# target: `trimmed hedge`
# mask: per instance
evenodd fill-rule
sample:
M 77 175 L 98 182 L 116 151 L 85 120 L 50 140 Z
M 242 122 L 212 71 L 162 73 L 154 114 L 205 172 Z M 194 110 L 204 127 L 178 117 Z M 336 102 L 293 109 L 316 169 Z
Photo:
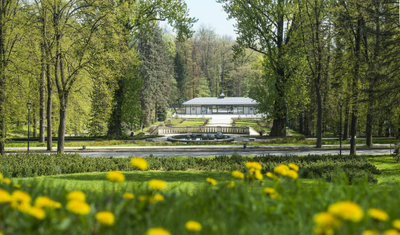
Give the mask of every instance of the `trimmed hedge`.
M 189 157 L 185 158 L 175 157 L 154 157 L 151 155 L 145 158 L 149 164 L 149 170 L 160 170 L 169 171 L 176 170 L 181 171 L 190 170 L 213 171 L 229 171 L 238 170 L 244 172 L 246 171 L 245 164 L 248 161 L 255 161 L 260 163 L 263 168 L 263 172 L 272 171 L 275 166 L 281 164 L 296 163 L 300 168 L 299 176 L 302 178 L 323 178 L 328 181 L 332 181 L 342 178 L 343 173 L 346 174 L 350 182 L 361 181 L 368 177 L 368 182 L 377 182 L 373 175 L 381 172 L 363 156 L 328 156 L 310 155 L 305 157 L 291 156 L 270 156 L 244 157 L 237 154 L 230 156 L 218 156 L 214 158 L 205 158 Z M 12 154 L 0 156 L 0 170 L 6 177 L 27 177 L 47 175 L 93 172 L 107 172 L 112 170 L 127 171 L 135 171 L 130 165 L 130 158 L 100 157 L 84 157 L 77 154 L 52 154 L 52 155 L 32 153 L 33 154 Z

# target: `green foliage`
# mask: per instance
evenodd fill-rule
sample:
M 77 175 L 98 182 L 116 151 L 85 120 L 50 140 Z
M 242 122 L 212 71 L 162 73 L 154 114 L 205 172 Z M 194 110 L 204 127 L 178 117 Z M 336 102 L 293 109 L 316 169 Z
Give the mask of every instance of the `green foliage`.
M 365 157 L 349 156 L 315 156 L 311 155 L 306 157 L 290 156 L 270 156 L 244 157 L 236 154 L 231 156 L 218 156 L 214 158 L 203 158 L 189 157 L 185 158 L 163 157 L 156 157 L 150 156 L 145 158 L 149 164 L 149 170 L 160 170 L 167 171 L 176 170 L 183 171 L 188 170 L 215 171 L 229 171 L 238 170 L 246 173 L 245 163 L 249 161 L 255 161 L 261 163 L 263 169 L 262 173 L 271 172 L 276 165 L 293 163 L 297 164 L 301 169 L 298 176 L 305 178 L 322 177 L 328 181 L 333 181 L 345 173 L 351 182 L 356 181 L 366 176 L 370 182 L 377 182 L 372 174 L 379 174 L 380 172 L 375 166 L 368 162 Z M 113 170 L 126 171 L 134 170 L 130 167 L 130 158 L 96 157 L 83 157 L 77 154 L 52 155 L 38 154 L 12 154 L 0 157 L 0 172 L 13 177 L 26 177 L 46 175 L 92 172 L 105 172 Z

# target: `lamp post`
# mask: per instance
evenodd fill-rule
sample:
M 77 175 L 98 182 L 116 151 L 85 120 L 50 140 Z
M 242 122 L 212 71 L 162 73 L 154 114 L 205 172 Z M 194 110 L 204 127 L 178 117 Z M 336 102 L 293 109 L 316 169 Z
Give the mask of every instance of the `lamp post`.
M 342 154 L 342 111 L 343 99 L 341 96 L 339 100 L 340 112 L 340 129 L 339 127 L 340 131 L 340 157 Z
M 28 114 L 28 144 L 27 151 L 29 154 L 29 150 L 30 138 L 29 140 L 30 136 L 30 112 L 32 105 L 31 101 L 29 100 L 27 104 Z
M 285 123 L 285 137 L 286 135 L 287 124 L 288 116 L 288 101 L 285 101 L 286 110 Z
M 116 139 L 118 139 L 118 133 L 117 118 L 118 118 L 117 113 L 118 104 L 116 101 L 115 106 L 115 127 L 116 135 Z

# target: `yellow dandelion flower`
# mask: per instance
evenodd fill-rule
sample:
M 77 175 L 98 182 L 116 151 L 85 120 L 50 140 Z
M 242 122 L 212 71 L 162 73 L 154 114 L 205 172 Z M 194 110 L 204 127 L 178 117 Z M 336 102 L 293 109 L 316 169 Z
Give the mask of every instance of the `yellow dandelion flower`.
M 123 198 L 128 199 L 133 199 L 134 198 L 134 194 L 130 193 L 124 193 L 123 196 Z
M 95 217 L 98 222 L 103 225 L 110 226 L 114 225 L 115 221 L 115 217 L 113 213 L 108 211 L 104 211 L 96 213 Z
M 263 192 L 267 194 L 270 198 L 275 199 L 279 197 L 279 195 L 274 188 L 267 187 L 265 188 L 264 188 Z
M 272 173 L 273 172 L 268 172 L 267 171 L 266 176 L 274 180 L 280 181 L 280 178 Z
M 331 214 L 327 212 L 323 212 L 316 214 L 314 217 L 314 223 L 318 226 L 322 228 L 339 228 L 341 224 L 341 221 Z
M 362 235 L 379 235 L 379 231 L 377 230 L 367 230 L 363 231 Z
M 66 206 L 69 211 L 73 213 L 78 214 L 84 215 L 89 213 L 90 211 L 90 207 L 86 202 L 78 200 L 72 200 L 68 202 Z
M 169 233 L 166 229 L 159 227 L 155 227 L 157 228 L 152 228 L 148 230 L 147 229 L 146 235 L 171 235 L 171 233 Z
M 9 203 L 11 200 L 11 195 L 6 191 L 2 189 L 0 189 L 0 203 Z
M 166 182 L 161 180 L 153 179 L 149 181 L 148 180 L 148 184 L 151 189 L 156 190 L 160 190 L 166 188 Z
M 74 191 L 70 192 L 67 196 L 67 200 L 71 201 L 72 200 L 84 201 L 86 200 L 86 196 L 85 193 L 84 193 L 80 191 Z
M 0 231 L 0 235 L 4 235 L 4 233 Z
M 12 207 L 17 207 L 19 204 L 24 203 L 30 204 L 31 200 L 31 196 L 27 193 L 21 190 L 17 190 L 12 193 L 11 198 Z
M 164 200 L 164 196 L 160 195 L 161 194 L 158 194 L 154 195 L 155 196 L 149 198 L 149 202 L 152 203 L 153 203 L 157 202 L 162 201 Z
M 387 221 L 389 219 L 389 215 L 384 211 L 380 209 L 374 208 L 372 208 L 368 210 L 367 213 L 370 217 L 376 220 L 385 221 Z
M 398 230 L 392 229 L 388 229 L 390 230 L 385 230 L 383 233 L 383 235 L 398 235 L 400 234 L 396 231 Z
M 232 182 L 227 183 L 227 187 L 230 188 L 234 187 L 235 186 L 235 182 L 231 181 Z
M 18 188 L 22 187 L 21 186 L 17 184 L 16 184 L 14 185 L 13 186 L 13 187 Z
M 274 172 L 279 175 L 285 176 L 287 175 L 289 171 L 289 167 L 286 165 L 282 164 L 274 168 Z
M 357 204 L 353 202 L 349 201 L 341 201 L 343 202 L 338 202 L 330 205 L 328 208 L 328 212 L 344 220 L 349 220 L 354 222 L 358 222 L 363 218 L 364 214 L 364 213 L 361 207 Z
M 125 181 L 125 177 L 121 172 L 117 171 L 110 171 L 112 172 L 107 173 L 106 178 L 107 176 L 107 180 L 112 181 L 110 182 L 121 183 Z
M 35 199 L 34 206 L 40 208 L 52 208 L 56 209 L 61 207 L 61 203 L 53 201 L 49 197 L 43 196 L 44 197 L 39 197 Z
M 35 207 L 31 207 L 29 211 L 29 214 L 36 218 L 36 219 L 43 220 L 46 216 L 46 212 L 41 208 Z
M 297 172 L 299 171 L 299 166 L 295 165 L 297 164 L 291 163 L 287 165 L 289 166 L 288 167 L 293 170 Z
M 258 180 L 263 180 L 263 176 L 259 170 L 256 170 L 255 173 L 255 178 Z
M 144 171 L 148 168 L 148 164 L 146 160 L 142 158 L 132 158 L 131 163 L 130 161 L 131 165 L 131 166 Z
M 331 228 L 324 228 L 317 226 L 314 229 L 314 234 L 319 235 L 334 235 L 334 230 Z
M 3 175 L 0 171 L 0 183 L 3 179 Z
M 232 175 L 234 178 L 238 178 L 243 179 L 244 178 L 244 174 L 242 172 L 238 171 L 234 171 L 233 170 Z
M 246 167 L 250 170 L 257 170 L 261 171 L 262 167 L 260 163 L 256 162 L 246 162 Z
M 188 221 L 187 223 L 186 221 L 185 228 L 189 231 L 194 231 L 192 232 L 200 231 L 202 230 L 202 226 L 199 222 L 193 221 Z
M 7 184 L 11 184 L 11 180 L 9 178 L 5 178 L 1 181 Z
M 216 180 L 212 178 L 206 178 L 206 181 L 211 184 L 214 185 L 216 185 Z
M 288 177 L 294 180 L 298 178 L 298 173 L 297 172 L 293 170 L 289 170 L 287 174 L 287 178 Z
M 400 230 L 400 219 L 397 219 L 392 222 L 392 226 L 397 229 Z

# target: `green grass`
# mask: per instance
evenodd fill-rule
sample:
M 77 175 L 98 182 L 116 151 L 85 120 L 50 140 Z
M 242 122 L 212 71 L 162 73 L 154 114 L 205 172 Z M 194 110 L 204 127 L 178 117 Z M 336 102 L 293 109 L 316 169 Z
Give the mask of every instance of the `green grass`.
M 183 119 L 171 119 L 173 120 L 172 123 L 173 126 L 200 126 L 204 124 L 204 122 L 208 119 L 204 118 L 187 118 L 184 122 L 180 123 Z
M 128 182 L 120 184 L 113 184 L 105 180 L 105 173 L 75 174 L 12 180 L 19 183 L 21 188 L 32 196 L 33 202 L 36 197 L 45 195 L 61 203 L 63 207 L 54 211 L 46 208 L 46 219 L 38 220 L 27 214 L 20 212 L 3 203 L 0 209 L 0 230 L 6 234 L 111 234 L 145 234 L 149 228 L 162 227 L 166 229 L 172 234 L 186 235 L 197 234 L 217 235 L 222 234 L 267 234 L 278 235 L 313 234 L 314 223 L 313 218 L 316 214 L 325 211 L 333 203 L 343 201 L 353 201 L 361 207 L 365 215 L 359 223 L 345 221 L 335 234 L 360 234 L 367 229 L 376 229 L 382 232 L 392 227 L 392 221 L 400 217 L 400 213 L 396 207 L 400 202 L 400 188 L 397 181 L 390 182 L 384 181 L 385 177 L 394 177 L 399 171 L 399 165 L 388 156 L 367 157 L 383 171 L 379 185 L 363 183 L 355 185 L 348 185 L 345 178 L 334 183 L 327 183 L 317 179 L 312 179 L 293 181 L 284 179 L 279 182 L 274 182 L 268 179 L 251 183 L 247 181 L 233 179 L 228 172 L 162 172 L 158 171 L 144 172 L 124 172 Z M 74 215 L 66 209 L 66 194 L 73 189 L 83 190 L 86 194 L 91 210 L 88 215 Z M 109 210 L 116 216 L 115 225 L 110 227 L 100 226 L 95 217 L 96 212 Z M 379 208 L 385 210 L 391 218 L 387 221 L 378 223 L 365 214 L 369 208 Z M 157 192 L 149 188 L 145 182 L 155 178 L 167 181 L 167 189 Z M 142 195 L 153 195 L 159 193 L 164 196 L 164 200 L 153 204 L 137 199 Z M 202 231 L 196 233 L 187 231 L 184 225 L 189 220 L 199 221 L 203 227 Z M 270 198 L 263 191 L 263 187 L 273 187 L 281 196 L 277 199 Z M 122 199 L 122 192 L 132 192 L 136 197 L 132 200 Z M 211 177 L 217 180 L 217 185 L 213 186 L 205 182 L 205 177 Z M 0 188 L 10 192 L 17 190 L 10 185 L 0 184 Z M 235 187 L 227 188 L 226 181 L 235 181 Z

